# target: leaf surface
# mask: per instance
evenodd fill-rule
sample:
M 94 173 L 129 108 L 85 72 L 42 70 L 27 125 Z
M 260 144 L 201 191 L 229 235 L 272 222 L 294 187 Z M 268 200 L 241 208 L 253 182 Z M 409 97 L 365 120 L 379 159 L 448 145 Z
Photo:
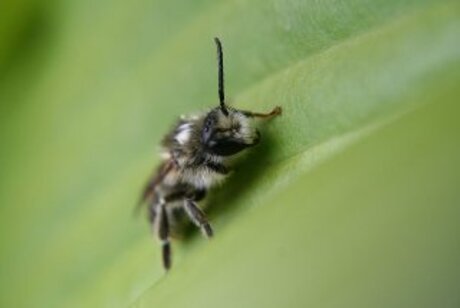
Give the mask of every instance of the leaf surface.
M 23 31 L 21 45 L 11 41 L 11 35 L 0 36 L 5 44 L 1 54 L 11 64 L 0 78 L 0 130 L 2 175 L 0 179 L 0 303 L 2 307 L 138 307 L 278 306 L 454 306 L 458 301 L 458 233 L 458 193 L 459 145 L 456 122 L 460 58 L 460 6 L 453 1 L 178 1 L 137 1 L 128 3 L 124 1 L 80 1 L 54 5 L 34 2 L 33 10 L 18 6 L 14 14 L 23 13 L 23 19 L 3 19 L 9 22 L 31 24 L 38 32 Z M 230 180 L 209 196 L 206 206 L 217 235 L 210 243 L 201 239 L 197 232 L 174 244 L 174 268 L 166 277 L 161 269 L 158 250 L 144 219 L 132 219 L 132 209 L 144 182 L 158 160 L 154 148 L 177 115 L 207 108 L 217 103 L 215 53 L 212 38 L 218 34 L 224 44 L 228 96 L 236 107 L 264 111 L 278 104 L 284 108 L 283 116 L 262 125 L 263 143 L 241 160 Z

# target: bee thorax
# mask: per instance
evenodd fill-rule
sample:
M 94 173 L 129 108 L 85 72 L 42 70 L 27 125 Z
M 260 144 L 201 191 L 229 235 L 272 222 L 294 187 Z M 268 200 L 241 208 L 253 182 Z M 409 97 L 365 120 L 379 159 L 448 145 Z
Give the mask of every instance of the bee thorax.
M 207 167 L 202 166 L 200 167 L 192 168 L 188 168 L 184 169 L 181 173 L 181 181 L 189 184 L 199 189 L 206 189 L 218 184 L 225 179 L 225 175 L 217 172 Z

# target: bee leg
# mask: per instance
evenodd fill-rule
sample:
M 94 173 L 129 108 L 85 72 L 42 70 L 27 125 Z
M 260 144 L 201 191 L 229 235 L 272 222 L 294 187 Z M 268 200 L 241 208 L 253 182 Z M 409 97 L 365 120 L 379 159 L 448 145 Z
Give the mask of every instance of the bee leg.
M 225 175 L 229 174 L 230 172 L 229 168 L 222 164 L 212 162 L 208 162 L 207 161 L 206 166 L 215 172 L 220 174 Z M 195 199 L 195 201 L 199 201 L 197 200 Z
M 196 202 L 203 200 L 206 196 L 207 192 L 205 189 L 199 189 L 195 191 L 192 198 L 191 199 Z
M 192 199 L 185 199 L 184 202 L 184 209 L 187 214 L 194 224 L 198 226 L 201 230 L 204 236 L 208 238 L 212 237 L 213 235 L 213 231 L 205 215 Z
M 165 208 L 165 202 L 159 204 L 156 208 L 156 212 L 154 226 L 156 227 L 156 231 L 157 235 L 161 242 L 162 246 L 162 252 L 163 266 L 167 271 L 171 266 L 171 248 L 170 244 L 169 235 L 170 231 L 168 218 L 166 209 Z
M 148 219 L 152 227 L 152 230 L 156 231 L 155 230 L 157 213 L 158 210 L 157 209 L 160 205 L 160 200 L 158 196 L 154 195 L 149 207 L 148 208 Z
M 242 111 L 244 115 L 245 115 L 249 117 L 254 117 L 266 119 L 269 119 L 282 114 L 282 108 L 278 106 L 276 106 L 271 112 L 267 113 L 260 113 L 248 111 Z

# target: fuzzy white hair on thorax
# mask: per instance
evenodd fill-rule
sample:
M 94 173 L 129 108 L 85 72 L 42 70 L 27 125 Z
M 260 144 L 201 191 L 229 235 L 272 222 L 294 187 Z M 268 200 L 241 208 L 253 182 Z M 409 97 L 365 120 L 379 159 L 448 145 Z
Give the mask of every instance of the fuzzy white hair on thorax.
M 186 143 L 190 140 L 192 133 L 192 131 L 193 127 L 191 123 L 185 123 L 181 125 L 180 125 L 177 130 L 177 133 L 174 138 L 178 143 L 182 145 Z

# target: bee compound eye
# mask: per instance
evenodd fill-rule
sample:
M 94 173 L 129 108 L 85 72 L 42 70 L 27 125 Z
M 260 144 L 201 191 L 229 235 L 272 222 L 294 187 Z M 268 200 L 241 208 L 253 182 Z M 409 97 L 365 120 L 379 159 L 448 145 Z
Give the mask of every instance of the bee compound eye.
M 202 138 L 203 142 L 207 143 L 211 137 L 212 133 L 212 122 L 208 120 L 209 121 L 206 121 L 204 126 L 203 129 L 202 134 Z
M 213 126 L 215 121 L 214 120 L 212 117 L 208 117 L 205 122 L 204 129 L 204 131 L 209 132 Z

